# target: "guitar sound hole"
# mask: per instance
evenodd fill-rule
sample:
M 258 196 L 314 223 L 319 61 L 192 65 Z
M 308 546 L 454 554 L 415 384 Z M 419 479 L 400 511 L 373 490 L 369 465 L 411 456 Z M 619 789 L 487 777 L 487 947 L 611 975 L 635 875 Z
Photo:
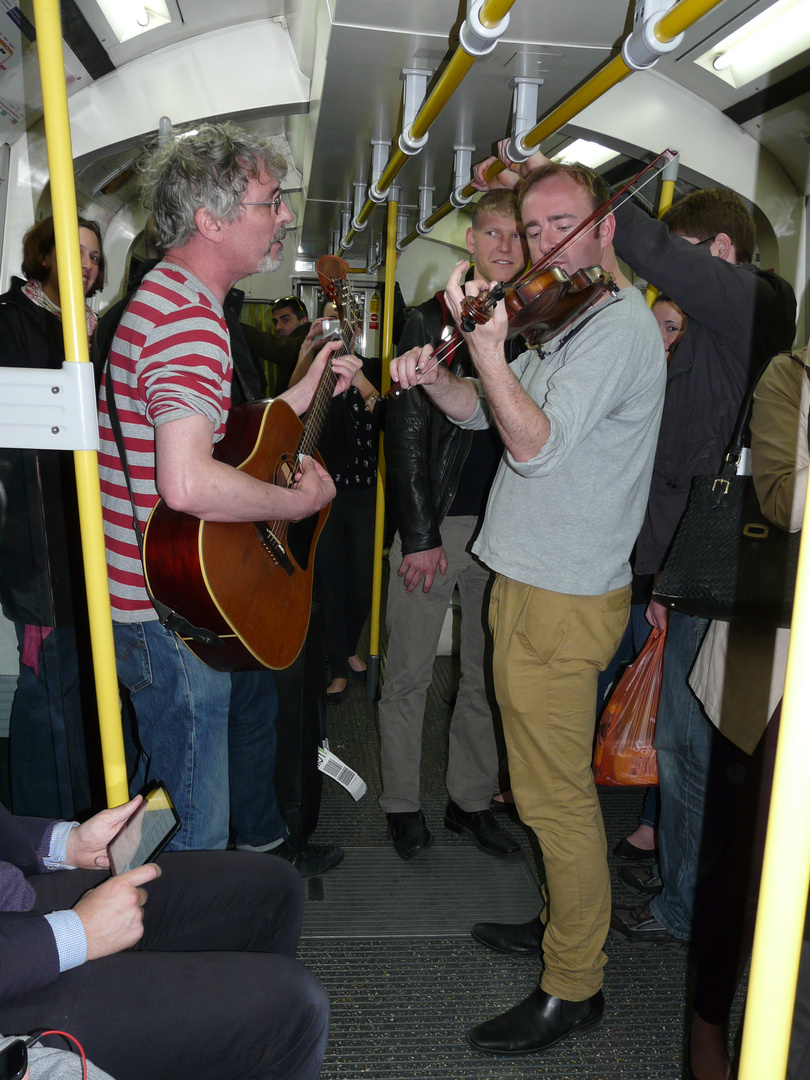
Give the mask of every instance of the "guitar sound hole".
M 289 488 L 293 485 L 296 471 L 296 459 L 295 455 L 284 454 L 280 460 L 274 475 L 274 483 L 278 486 Z

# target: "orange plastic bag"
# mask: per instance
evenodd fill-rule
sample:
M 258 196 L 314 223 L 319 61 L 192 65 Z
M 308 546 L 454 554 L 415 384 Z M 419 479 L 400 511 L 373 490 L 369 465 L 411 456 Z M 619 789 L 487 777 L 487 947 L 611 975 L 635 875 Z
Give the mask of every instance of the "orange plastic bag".
M 653 628 L 643 648 L 634 662 L 628 667 L 611 696 L 601 716 L 593 762 L 593 769 L 596 783 L 609 786 L 654 785 L 658 783 L 657 759 L 653 743 L 663 670 L 663 660 L 666 632 Z

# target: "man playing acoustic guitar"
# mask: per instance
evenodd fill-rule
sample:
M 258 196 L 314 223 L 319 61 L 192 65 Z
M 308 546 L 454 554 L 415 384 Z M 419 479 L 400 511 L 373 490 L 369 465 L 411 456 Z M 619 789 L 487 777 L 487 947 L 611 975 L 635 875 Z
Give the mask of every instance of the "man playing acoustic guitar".
M 100 468 L 105 535 L 119 680 L 130 692 L 149 775 L 165 781 L 184 825 L 170 846 L 175 850 L 225 848 L 228 838 L 228 769 L 227 736 L 231 675 L 209 669 L 160 621 L 145 589 L 143 565 L 133 529 L 132 508 L 108 412 L 108 394 L 114 392 L 140 530 L 160 498 L 173 509 L 205 521 L 300 521 L 320 511 L 336 493 L 327 471 L 311 457 L 300 461 L 295 482 L 286 488 L 258 480 L 212 457 L 212 448 L 223 436 L 231 401 L 232 360 L 222 304 L 229 289 L 245 275 L 277 270 L 290 212 L 282 200 L 280 185 L 287 165 L 268 143 L 230 124 L 202 125 L 197 134 L 156 146 L 143 164 L 144 202 L 154 215 L 157 242 L 167 254 L 145 278 L 123 315 L 112 344 L 99 400 Z M 322 350 L 306 377 L 282 397 L 299 416 L 306 410 L 328 362 L 337 376 L 336 393 L 346 390 L 360 363 L 354 356 L 332 356 L 341 343 L 330 343 Z

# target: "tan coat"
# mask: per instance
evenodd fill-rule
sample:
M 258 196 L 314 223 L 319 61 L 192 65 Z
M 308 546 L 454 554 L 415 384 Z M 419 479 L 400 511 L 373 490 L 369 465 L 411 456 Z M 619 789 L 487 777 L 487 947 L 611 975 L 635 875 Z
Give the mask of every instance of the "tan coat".
M 708 717 L 722 733 L 744 751 L 752 754 L 783 694 L 790 630 L 746 623 L 731 624 L 715 621 L 709 628 L 689 678 L 690 685 L 701 702 Z M 810 362 L 810 346 L 803 352 L 776 356 L 762 377 L 755 393 L 751 424 L 753 481 L 763 515 L 780 528 L 796 532 L 802 525 L 808 473 L 808 411 L 810 407 L 810 383 L 802 365 Z

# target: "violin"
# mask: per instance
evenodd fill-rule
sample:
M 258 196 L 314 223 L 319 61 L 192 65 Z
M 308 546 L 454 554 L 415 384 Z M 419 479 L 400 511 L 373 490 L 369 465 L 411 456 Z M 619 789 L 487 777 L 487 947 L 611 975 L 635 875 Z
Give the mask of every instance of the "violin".
M 465 299 L 462 310 L 462 329 L 468 333 L 489 319 L 496 303 L 503 298 L 508 317 L 507 340 L 521 332 L 530 347 L 539 346 L 568 326 L 584 311 L 605 296 L 614 293 L 617 288 L 612 275 L 598 266 L 580 269 L 570 275 L 557 264 L 543 268 L 533 267 L 529 272 L 512 285 L 497 284 L 487 293 L 477 297 Z
M 497 302 L 504 299 L 508 317 L 507 340 L 521 333 L 530 347 L 537 347 L 567 327 L 582 313 L 603 297 L 618 291 L 613 276 L 599 266 L 583 268 L 570 275 L 557 264 L 540 269 L 533 267 L 512 286 L 497 282 L 488 292 L 473 298 L 466 298 L 462 307 L 461 329 L 467 334 L 489 320 Z M 464 340 L 455 327 L 433 355 L 430 370 L 440 362 L 449 360 L 455 350 Z M 386 393 L 385 397 L 397 397 L 404 391 L 397 381 Z
M 530 347 L 537 347 L 566 328 L 583 312 L 609 294 L 614 296 L 618 288 L 612 275 L 599 266 L 580 269 L 570 275 L 553 261 L 588 228 L 604 218 L 616 201 L 646 173 L 653 169 L 662 158 L 668 163 L 677 155 L 666 149 L 578 226 L 542 259 L 511 284 L 496 283 L 487 293 L 465 299 L 462 306 L 461 329 L 467 334 L 490 319 L 497 303 L 504 299 L 508 317 L 507 341 L 521 332 Z M 463 339 L 457 330 L 449 341 L 434 352 L 432 367 L 448 358 Z M 399 396 L 403 389 L 395 382 L 385 396 Z

